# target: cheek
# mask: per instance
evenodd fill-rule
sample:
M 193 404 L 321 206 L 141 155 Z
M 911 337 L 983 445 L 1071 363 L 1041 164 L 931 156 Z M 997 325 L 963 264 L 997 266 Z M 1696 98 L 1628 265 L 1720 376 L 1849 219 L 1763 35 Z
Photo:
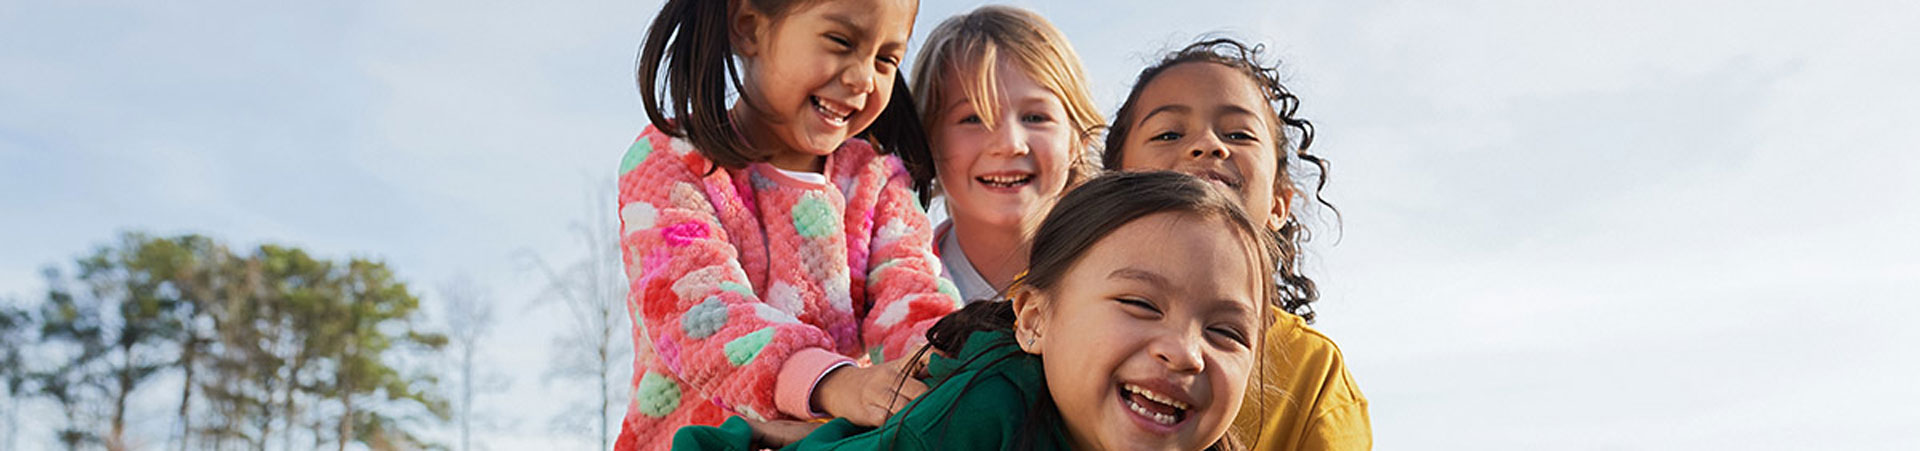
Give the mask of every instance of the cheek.
M 1123 171 L 1136 171 L 1141 170 L 1143 164 L 1142 160 L 1144 159 L 1138 145 L 1124 145 L 1120 151 L 1116 154 L 1119 160 L 1119 169 Z
M 891 100 L 891 96 L 895 81 L 895 75 L 880 76 L 876 75 L 874 78 L 874 91 L 867 97 L 868 109 L 873 115 L 877 116 Z
M 1245 397 L 1246 391 L 1252 387 L 1252 378 L 1255 367 L 1251 351 L 1235 355 L 1230 355 L 1215 359 L 1213 367 L 1217 369 L 1209 379 L 1212 386 L 1214 401 L 1209 410 L 1223 413 L 1217 418 L 1229 419 L 1239 409 L 1241 400 Z
M 1046 182 L 1049 191 L 1058 191 L 1063 188 L 1070 173 L 1070 169 L 1074 160 L 1075 149 L 1071 137 L 1064 134 L 1037 137 L 1029 146 L 1035 156 L 1037 169 L 1050 177 Z
M 1131 144 L 1124 147 L 1120 155 L 1122 171 L 1130 171 L 1169 170 L 1175 166 L 1171 157 L 1175 156 L 1173 152 L 1157 152 L 1153 149 L 1149 149 L 1146 144 Z
M 1096 400 L 1106 389 L 1107 376 L 1115 370 L 1123 359 L 1117 358 L 1112 350 L 1116 346 L 1111 340 L 1094 333 L 1083 333 L 1075 329 L 1072 336 L 1053 340 L 1045 346 L 1045 365 L 1050 374 L 1057 370 L 1067 374 L 1076 374 L 1084 377 L 1053 378 L 1069 385 L 1061 387 L 1061 392 L 1073 395 L 1073 401 L 1083 402 Z
M 1233 353 L 1216 359 L 1217 364 L 1224 382 L 1229 383 L 1224 387 L 1235 387 L 1244 389 L 1249 381 L 1255 367 L 1254 354 L 1253 350 Z
M 935 160 L 937 176 L 943 180 L 951 176 L 960 179 L 966 178 L 964 173 L 969 170 L 971 163 L 980 150 L 980 144 L 978 139 L 958 127 L 952 127 L 948 130 L 943 130 L 934 141 L 936 155 Z

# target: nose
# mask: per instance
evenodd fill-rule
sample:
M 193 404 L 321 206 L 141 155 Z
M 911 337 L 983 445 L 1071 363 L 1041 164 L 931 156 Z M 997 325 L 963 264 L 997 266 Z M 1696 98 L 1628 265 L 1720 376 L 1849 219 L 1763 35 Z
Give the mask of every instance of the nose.
M 871 64 L 857 62 L 841 72 L 840 81 L 855 94 L 863 94 L 872 93 L 876 88 L 878 84 L 876 80 L 877 72 Z
M 1195 159 L 1201 159 L 1210 157 L 1224 160 L 1229 158 L 1232 154 L 1223 141 L 1210 133 L 1200 135 L 1194 146 L 1188 152 L 1189 157 Z
M 1192 333 L 1170 333 L 1157 340 L 1152 351 L 1155 357 L 1173 371 L 1183 373 L 1197 373 L 1204 368 L 1202 352 L 1200 346 L 1202 340 Z
M 989 132 L 992 134 L 989 150 L 992 154 L 1007 156 L 1017 156 L 1029 153 L 1029 149 L 1024 138 L 1024 131 L 1017 122 L 1017 118 L 1001 118 Z

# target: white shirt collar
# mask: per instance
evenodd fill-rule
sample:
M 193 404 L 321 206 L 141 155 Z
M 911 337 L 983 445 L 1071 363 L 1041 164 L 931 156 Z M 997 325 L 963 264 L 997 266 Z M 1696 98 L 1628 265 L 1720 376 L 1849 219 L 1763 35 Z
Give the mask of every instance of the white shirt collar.
M 997 299 L 1001 294 L 977 272 L 959 245 L 956 235 L 952 233 L 952 221 L 948 220 L 941 223 L 936 229 L 940 258 L 943 268 L 942 276 L 952 281 L 960 293 L 964 304 L 968 304 L 979 301 Z

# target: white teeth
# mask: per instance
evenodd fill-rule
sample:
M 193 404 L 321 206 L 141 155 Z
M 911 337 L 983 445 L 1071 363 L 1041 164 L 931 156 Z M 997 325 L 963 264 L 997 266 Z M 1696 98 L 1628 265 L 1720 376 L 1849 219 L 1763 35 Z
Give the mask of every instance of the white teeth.
M 817 111 L 819 111 L 835 122 L 846 122 L 854 112 L 854 110 L 848 109 L 841 109 L 816 97 L 813 100 L 813 105 Z
M 1126 384 L 1122 387 L 1128 391 L 1139 394 L 1153 401 L 1180 409 L 1185 411 L 1189 406 L 1181 402 L 1145 389 L 1136 385 L 1130 384 Z
M 1163 425 L 1170 425 L 1174 424 L 1176 419 L 1173 415 L 1161 414 L 1149 411 L 1130 400 L 1125 401 L 1130 410 Z
M 1010 175 L 998 175 L 996 176 L 981 176 L 977 179 L 990 184 L 1008 186 L 1021 183 L 1028 181 L 1031 177 L 1023 175 L 1018 176 Z

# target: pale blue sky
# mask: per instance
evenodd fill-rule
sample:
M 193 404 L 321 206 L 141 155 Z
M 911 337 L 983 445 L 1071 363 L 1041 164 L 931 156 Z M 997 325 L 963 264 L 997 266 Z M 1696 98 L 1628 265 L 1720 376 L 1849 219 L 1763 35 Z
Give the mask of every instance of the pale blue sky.
M 1920 87 L 1920 3 L 1893 1 L 1342 2 L 1344 1 L 1021 2 L 1054 20 L 1081 51 L 1104 110 L 1113 110 L 1139 68 L 1156 53 L 1217 29 L 1270 45 L 1320 132 L 1314 149 L 1335 164 L 1328 194 L 1346 216 L 1342 233 L 1327 231 L 1312 250 L 1325 293 L 1319 326 L 1339 342 L 1371 404 L 1380 449 L 1911 449 L 1920 446 L 1920 359 L 1911 347 L 1920 341 L 1920 167 Z M 524 248 L 558 260 L 578 255 L 565 224 L 587 214 L 589 186 L 609 180 L 622 150 L 644 123 L 630 69 L 654 2 L 162 2 L 0 2 L 0 232 L 0 296 L 38 301 L 40 266 L 65 261 L 123 230 L 208 233 L 240 246 L 267 241 L 300 245 L 324 255 L 382 257 L 436 303 L 434 287 L 463 271 L 497 293 L 505 321 L 487 356 L 517 379 L 512 390 L 481 405 L 503 423 L 478 436 L 493 449 L 535 449 L 558 443 L 545 422 L 578 388 L 540 382 L 551 338 L 563 323 L 556 312 L 528 306 L 536 284 L 510 258 Z M 916 37 L 975 2 L 923 1 Z M 166 416 L 154 412 L 146 427 L 166 427 Z

